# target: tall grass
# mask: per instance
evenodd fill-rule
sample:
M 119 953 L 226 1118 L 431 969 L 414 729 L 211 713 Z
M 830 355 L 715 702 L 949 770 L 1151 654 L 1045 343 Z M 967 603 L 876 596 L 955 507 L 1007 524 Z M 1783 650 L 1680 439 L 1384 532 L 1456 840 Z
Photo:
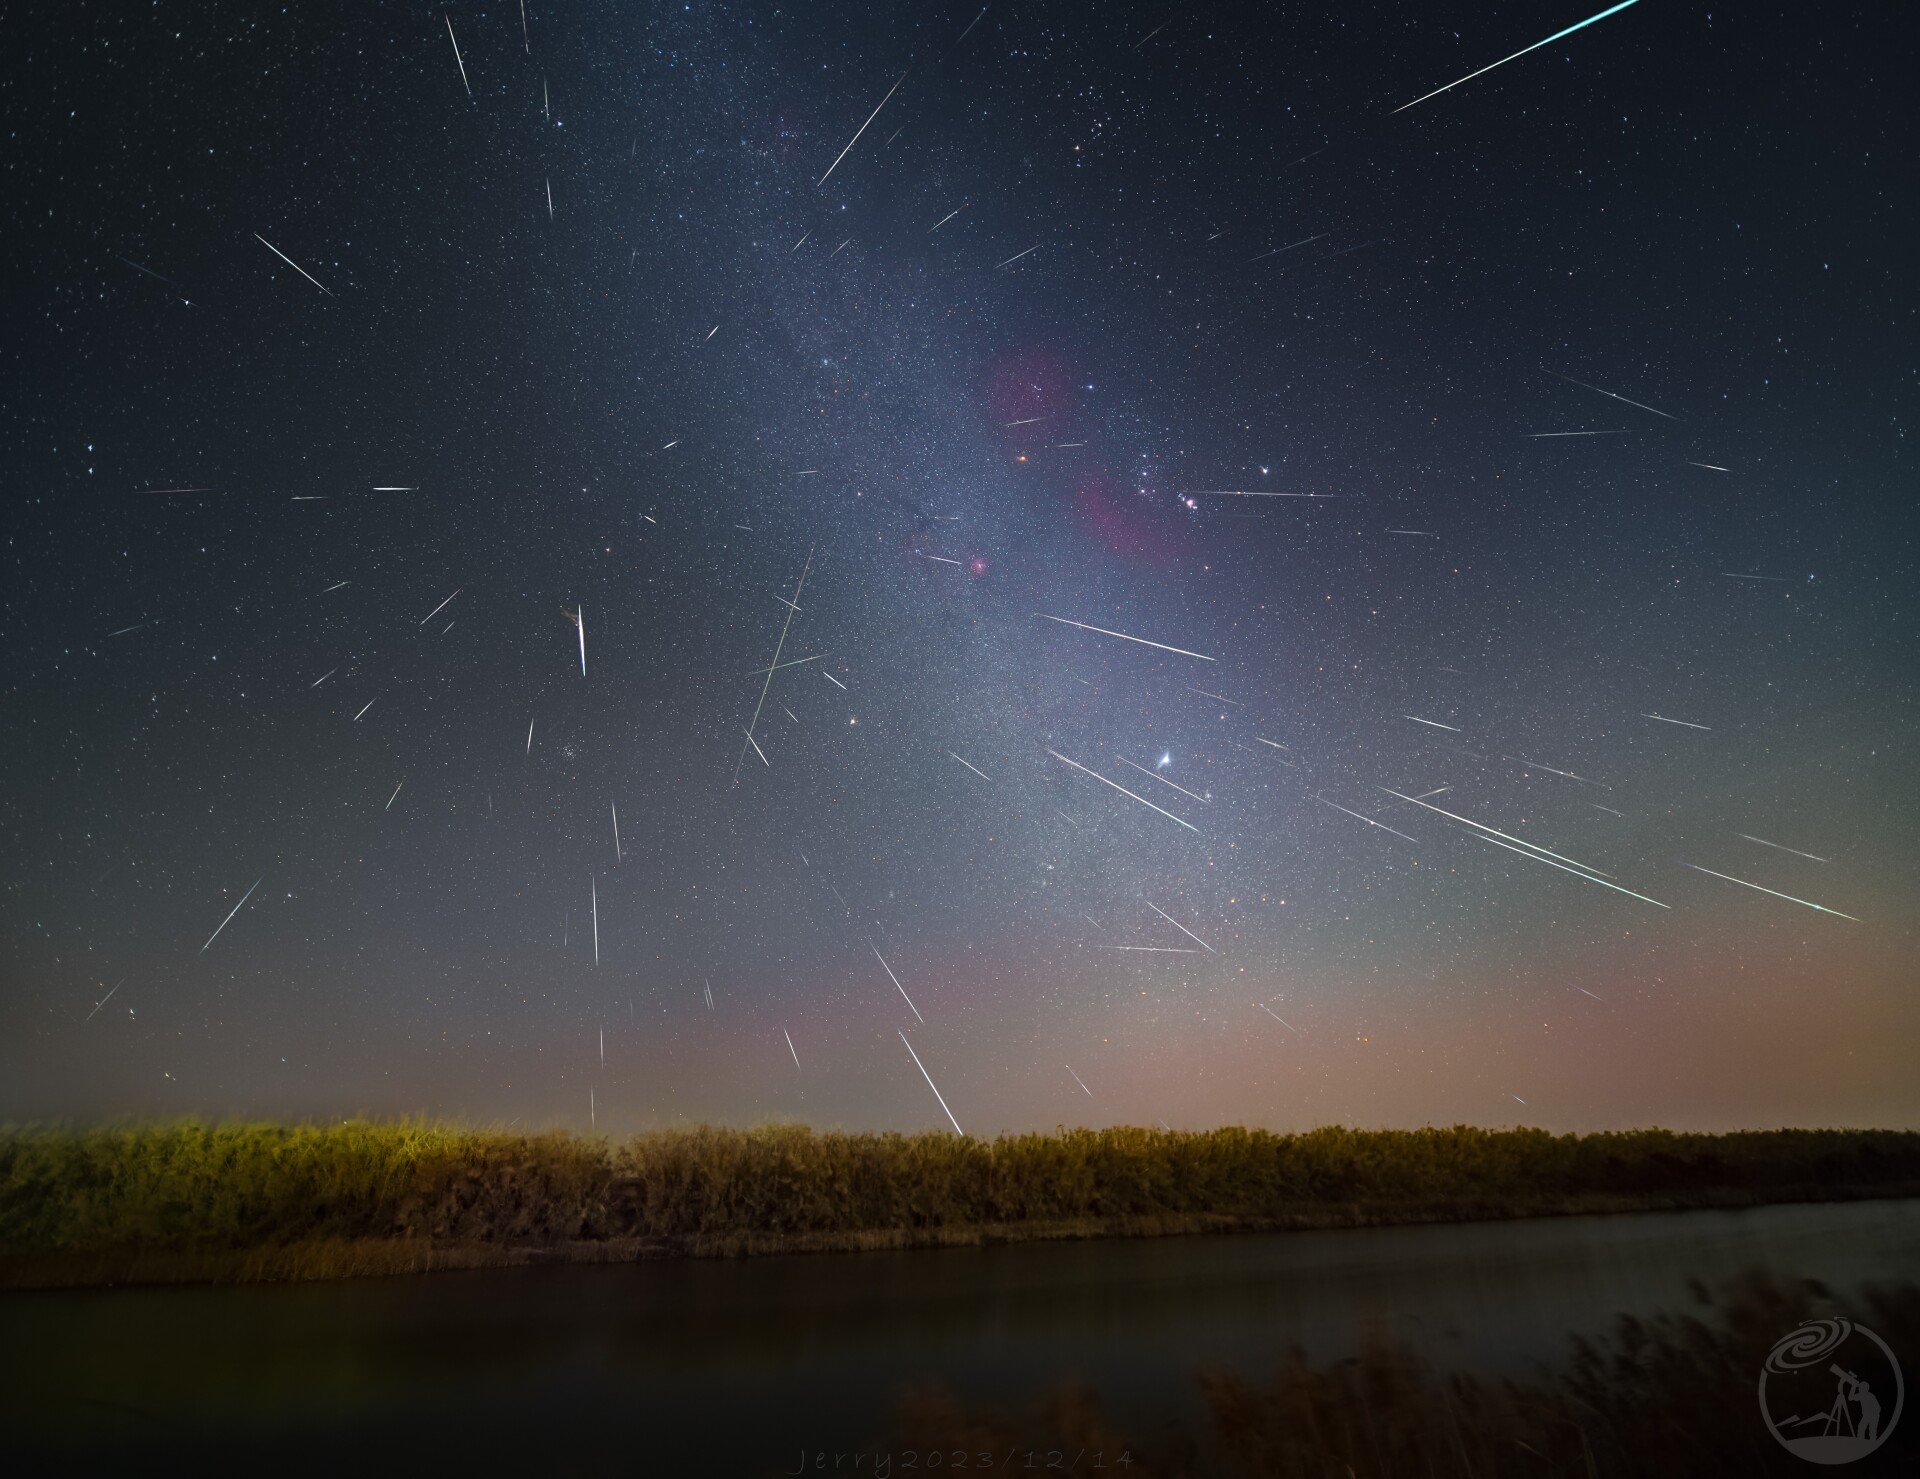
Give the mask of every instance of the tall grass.
M 238 1268 L 204 1258 L 329 1246 L 324 1273 L 351 1267 L 342 1245 L 404 1244 L 413 1254 L 370 1253 L 368 1268 L 418 1267 L 420 1250 L 467 1250 L 469 1263 L 515 1250 L 570 1250 L 572 1256 L 628 1256 L 647 1251 L 710 1253 L 967 1241 L 976 1239 L 1498 1217 L 1558 1212 L 1920 1194 L 1920 1133 L 1776 1130 L 1711 1136 L 1654 1130 L 1585 1135 L 1460 1127 L 1405 1131 L 1317 1130 L 1297 1136 L 1234 1128 L 1202 1132 L 1079 1129 L 978 1141 L 941 1134 L 816 1134 L 804 1128 L 664 1130 L 618 1144 L 560 1133 L 527 1134 L 412 1122 L 350 1122 L 330 1126 L 185 1122 L 76 1129 L 23 1127 L 0 1131 L 0 1280 L 45 1261 L 107 1255 L 195 1255 L 175 1267 Z M 255 1257 L 254 1275 L 300 1273 L 299 1259 Z

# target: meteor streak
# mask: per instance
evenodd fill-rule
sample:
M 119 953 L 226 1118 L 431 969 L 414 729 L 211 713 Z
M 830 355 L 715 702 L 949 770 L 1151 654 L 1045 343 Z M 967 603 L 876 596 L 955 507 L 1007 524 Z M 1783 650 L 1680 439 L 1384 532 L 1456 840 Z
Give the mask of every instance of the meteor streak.
M 1711 727 L 1670 718 L 1651 713 L 1643 713 L 1642 717 L 1680 726 L 1692 728 L 1698 730 L 1710 731 Z
M 1322 796 L 1316 795 L 1313 799 L 1377 828 L 1388 831 L 1392 834 L 1417 845 L 1417 840 L 1409 836 L 1359 813 L 1327 800 Z
M 124 984 L 125 976 L 117 981 L 107 994 L 96 1003 L 93 1009 L 85 1020 L 90 1021 L 118 989 L 120 985 Z
M 991 783 L 991 778 L 987 776 L 977 768 L 952 751 L 947 751 L 949 755 L 982 779 Z
M 449 17 L 443 11 L 443 19 L 445 19 L 463 82 L 470 99 L 472 95 L 470 83 L 465 72 L 463 60 L 461 56 Z
M 821 670 L 823 676 L 840 688 L 844 691 L 848 688 L 844 683 L 825 670 Z
M 1198 833 L 1198 828 L 1170 813 L 1094 771 L 1049 748 L 1047 753 L 1131 798 L 1184 827 Z
M 746 732 L 748 744 L 752 746 L 756 754 L 763 760 L 763 764 L 770 768 L 770 763 L 754 738 L 749 728 Z
M 1193 939 L 1209 953 L 1219 953 L 1201 938 L 1148 899 L 1148 906 L 1168 922 L 1172 924 L 1184 934 Z
M 1730 578 L 1777 583 L 1791 583 L 1784 577 L 1775 577 L 1758 574 L 1751 574 L 1731 572 L 1722 572 L 1723 576 Z
M 1396 114 L 1464 83 L 1510 61 L 1549 44 L 1633 5 L 1637 0 L 1620 0 L 1615 5 L 1516 52 L 1393 110 Z
M 1258 498 L 1281 498 L 1332 499 L 1342 496 L 1322 493 L 1263 490 L 1192 490 L 1179 496 L 1185 498 L 1196 498 L 1206 496 L 1228 496 Z M 1231 517 L 1257 517 L 1252 515 L 1236 516 Z
M 530 719 L 526 744 L 526 753 L 530 756 L 531 740 L 533 735 L 535 720 Z
M 390 796 L 389 801 L 383 809 L 383 811 L 390 811 L 392 805 L 404 785 L 404 780 L 396 786 L 394 793 Z
M 271 243 L 255 232 L 256 237 L 274 253 L 326 295 L 332 296 L 331 292 L 309 273 Z M 170 491 L 200 491 L 198 490 L 166 490 Z
M 770 687 L 774 668 L 778 666 L 781 651 L 794 614 L 798 609 L 796 604 L 810 569 L 813 550 L 811 546 L 802 573 L 796 584 L 795 594 L 786 617 L 769 669 L 766 674 L 762 692 L 750 723 L 746 728 L 747 742 L 758 751 L 758 747 L 753 738 L 753 731 Z M 744 745 L 736 763 L 735 782 L 738 780 L 740 766 L 743 762 L 746 748 Z M 763 763 L 771 766 L 762 752 Z
M 610 797 L 610 811 L 612 819 L 612 825 L 613 835 L 616 846 L 616 862 L 623 861 L 617 821 L 617 804 Z
M 1033 251 L 1038 249 L 1039 243 L 1034 245 L 996 265 L 994 271 L 1004 268 L 1019 260 Z
M 1821 905 L 1807 901 L 1708 869 L 1682 861 L 1682 865 L 1724 880 L 1734 882 L 1743 886 L 1808 907 L 1815 910 L 1855 922 L 1861 922 L 1857 917 L 1844 914 Z
M 1201 953 L 1186 947 L 1150 947 L 1119 945 L 1101 945 L 1096 948 L 1147 953 Z
M 1121 763 L 1126 764 L 1158 781 L 1203 804 L 1209 804 L 1208 799 L 1190 791 L 1153 771 L 1124 758 L 1115 756 Z
M 1410 715 L 1402 715 L 1405 719 L 1435 728 L 1457 733 L 1465 731 L 1455 726 L 1451 726 Z
M 1804 853 L 1767 840 L 1745 834 L 1734 834 L 1745 840 L 1779 850 L 1799 857 L 1818 862 L 1827 863 L 1831 860 Z
M 1490 842 L 1525 858 L 1546 863 L 1586 881 L 1593 882 L 1664 909 L 1671 909 L 1668 905 L 1595 876 L 1578 868 L 1569 867 L 1533 852 L 1526 851 L 1490 836 L 1483 836 L 1481 840 Z
M 824 185 L 825 181 L 847 154 L 904 81 L 907 73 L 903 72 L 902 76 L 894 85 L 866 121 L 859 129 L 816 184 L 816 189 Z
M 909 1006 L 918 1020 L 924 1023 L 924 1018 L 918 1011 L 917 1007 L 907 994 L 888 964 L 870 940 L 870 946 L 886 972 Z
M 908 1046 L 909 1051 L 930 1087 L 953 1126 L 956 1132 L 964 1138 L 965 1133 L 959 1126 L 924 1066 L 918 1058 L 917 1052 L 913 1050 L 911 1044 L 905 1037 L 904 1031 L 899 1031 L 904 1045 Z
M 783 1036 L 786 1040 L 796 1065 L 796 1069 L 800 1069 L 800 1065 L 797 1055 L 797 1050 L 795 1050 L 791 1040 L 790 1033 L 783 1027 Z
M 1515 836 L 1501 832 L 1440 808 L 1432 806 L 1426 801 L 1381 787 L 1388 794 L 1465 824 L 1477 830 L 1519 845 L 1524 848 L 1558 859 L 1590 874 L 1596 874 L 1603 878 L 1612 876 L 1561 854 L 1537 846 Z
M 932 227 L 928 234 L 935 232 L 966 208 L 966 202 L 960 207 L 956 208 Z
M 1076 1082 L 1089 1097 L 1092 1097 L 1091 1092 L 1077 1074 L 1072 1070 L 1070 1065 L 1063 1065 Z
M 140 629 L 153 623 L 149 622 L 143 622 L 126 627 L 107 634 L 110 637 L 126 634 Z
M 819 660 L 821 655 L 816 654 L 805 658 L 782 663 L 763 669 L 750 670 L 745 676 L 753 676 L 780 670 L 794 666 L 804 665 Z
M 1587 431 L 1568 431 L 1528 434 L 1528 439 L 1535 439 L 1630 434 L 1624 430 L 1589 430 Z
M 1062 624 L 1105 635 L 1113 636 L 1151 647 L 1207 661 L 1216 661 L 1213 658 L 1194 652 L 1082 623 L 1041 613 L 1035 615 Z
M 593 932 L 595 961 L 597 967 L 600 958 L 597 925 L 597 878 L 590 875 L 590 882 L 592 906 Z
M 454 593 L 441 602 L 427 617 L 422 619 L 418 625 L 423 626 L 436 615 L 461 592 L 458 588 Z
M 1681 419 L 1652 407 L 1589 384 L 1550 370 L 1544 372 L 1590 390 L 1671 420 L 1679 421 Z
M 1323 232 L 1295 242 L 1282 247 L 1270 250 L 1246 261 L 1243 265 L 1250 265 L 1266 259 L 1292 250 L 1323 238 L 1330 234 Z
M 377 694 L 374 699 L 370 699 L 366 705 L 356 714 L 353 722 L 358 722 L 377 700 Z
M 1254 1003 L 1283 1026 L 1288 1028 L 1288 1030 L 1294 1032 L 1296 1036 L 1302 1036 L 1298 1029 L 1293 1027 L 1283 1019 L 1278 1017 L 1265 1003 Z
M 203 954 L 231 920 L 240 910 L 258 887 L 264 876 L 263 874 L 234 907 L 209 938 L 202 948 Z
M 1687 464 L 1705 469 L 1727 473 L 1731 471 L 1724 467 L 1716 465 L 1703 463 L 1687 460 Z

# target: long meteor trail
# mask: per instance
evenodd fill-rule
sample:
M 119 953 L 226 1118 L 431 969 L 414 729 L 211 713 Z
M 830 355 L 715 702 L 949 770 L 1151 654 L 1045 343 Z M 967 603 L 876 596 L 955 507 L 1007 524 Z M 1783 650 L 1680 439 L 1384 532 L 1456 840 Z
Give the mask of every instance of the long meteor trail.
M 1371 818 L 1327 800 L 1321 796 L 1315 796 L 1315 799 L 1335 809 L 1375 827 L 1389 832 L 1394 835 L 1417 845 L 1417 840 Z
M 982 779 L 991 783 L 991 778 L 963 758 L 958 756 L 955 752 L 947 751 L 950 756 Z
M 264 876 L 263 874 L 235 906 L 229 914 L 216 929 L 201 949 L 203 954 L 231 920 L 240 910 L 258 887 Z
M 1857 917 L 1845 914 L 1810 901 L 1802 900 L 1786 894 L 1696 865 L 1682 861 L 1682 865 L 1713 876 L 1825 913 L 1855 922 L 1861 922 Z
M 958 1124 L 923 1064 L 905 1036 L 904 1031 L 898 1032 L 930 1087 L 957 1133 L 965 1139 L 965 1133 Z
M 797 582 L 795 590 L 771 663 L 766 673 L 763 689 L 750 723 L 746 728 L 746 741 L 758 751 L 752 733 L 770 687 L 774 670 L 779 666 L 780 655 L 794 615 L 798 609 L 797 604 L 810 568 L 813 550 L 811 546 L 802 573 Z M 735 782 L 738 781 L 740 766 L 744 763 L 745 745 L 736 760 Z M 770 764 L 762 752 L 763 763 Z
M 1543 862 L 1584 880 L 1598 884 L 1665 909 L 1672 907 L 1659 901 L 1607 881 L 1581 869 L 1569 867 L 1533 852 L 1526 851 L 1490 836 L 1482 836 L 1481 840 L 1486 841 L 1533 861 Z
M 1670 718 L 1651 713 L 1642 713 L 1643 717 L 1666 723 L 1710 732 L 1712 727 Z
M 1115 756 L 1119 761 L 1140 772 L 1203 804 L 1209 804 L 1207 798 L 1194 793 L 1164 777 L 1123 757 Z
M 1681 419 L 1670 414 L 1603 389 L 1553 371 L 1545 372 L 1582 387 L 1668 419 L 1679 421 Z
M 1219 953 L 1197 935 L 1149 900 L 1148 907 L 1201 946 L 1209 953 Z
M 1047 753 L 1118 791 L 1161 815 L 1198 834 L 1198 828 L 1105 777 L 1073 760 L 1049 748 Z
M 1638 0 L 1620 0 L 1616 4 L 1584 20 L 1461 78 L 1393 110 L 1394 114 L 1403 111 L 1509 62 L 1602 20 L 1634 4 Z
M 1388 794 L 1467 825 L 1477 830 L 1534 852 L 1558 859 L 1591 875 L 1611 876 L 1569 857 L 1527 842 L 1523 839 L 1485 826 L 1462 816 L 1432 805 L 1426 801 L 1381 787 Z
M 1041 613 L 1035 615 L 1058 623 L 1101 634 L 1113 636 L 1151 647 L 1207 661 L 1215 661 L 1216 659 L 1194 652 L 1082 623 Z
M 297 271 L 324 294 L 332 296 L 331 292 L 309 273 L 271 243 L 256 232 L 256 239 L 260 240 L 276 255 Z M 196 490 L 176 490 L 180 491 L 198 491 Z
M 870 946 L 886 972 L 909 1006 L 918 1020 L 924 1024 L 924 1018 L 920 1013 L 887 963 L 870 940 Z
M 1734 834 L 1742 839 L 1816 862 L 1827 863 L 1832 860 L 1823 858 L 1797 850 L 1747 834 Z
M 1250 265 L 1266 259 L 1300 247 L 1323 238 L 1329 234 L 1324 232 L 1281 247 L 1270 250 L 1248 260 L 1242 265 Z
M 907 73 L 903 72 L 902 76 L 894 85 L 866 121 L 859 129 L 816 184 L 816 189 L 824 185 L 825 181 L 844 158 L 867 128 L 904 81 Z
M 464 62 L 461 56 L 449 17 L 443 11 L 443 18 L 446 22 L 450 38 L 463 82 L 470 99 L 472 95 L 470 83 L 464 68 Z

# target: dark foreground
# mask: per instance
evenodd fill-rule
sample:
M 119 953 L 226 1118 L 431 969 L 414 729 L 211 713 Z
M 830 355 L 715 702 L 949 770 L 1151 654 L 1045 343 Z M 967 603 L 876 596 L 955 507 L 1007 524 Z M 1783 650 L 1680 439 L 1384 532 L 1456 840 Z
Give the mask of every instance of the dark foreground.
M 1767 1131 L 1712 1135 L 1657 1130 L 1558 1136 L 1532 1129 L 1317 1130 L 1297 1136 L 1234 1128 L 1194 1133 L 1118 1128 L 972 1140 L 943 1134 L 816 1134 L 802 1127 L 654 1132 L 626 1142 L 408 1123 L 349 1123 L 324 1126 L 174 1124 L 0 1132 L 0 1287 L 324 1278 L 557 1262 L 620 1262 L 645 1258 L 968 1246 L 1038 1240 L 1363 1226 L 1920 1196 L 1920 1133 L 1885 1131 Z
M 1872 1328 L 1910 1368 L 1920 1367 L 1920 1201 L 1881 1201 L 1713 1212 L 762 1259 L 516 1269 L 346 1283 L 53 1291 L 0 1295 L 0 1422 L 29 1472 L 84 1471 L 189 1456 L 214 1469 L 574 1472 L 691 1475 L 998 1473 L 1136 1476 L 1696 1476 L 1809 1473 L 1762 1425 L 1755 1385 L 1770 1347 L 1811 1314 L 1840 1314 Z M 1905 1415 L 1891 1444 L 1844 1473 L 1914 1473 L 1916 1414 Z

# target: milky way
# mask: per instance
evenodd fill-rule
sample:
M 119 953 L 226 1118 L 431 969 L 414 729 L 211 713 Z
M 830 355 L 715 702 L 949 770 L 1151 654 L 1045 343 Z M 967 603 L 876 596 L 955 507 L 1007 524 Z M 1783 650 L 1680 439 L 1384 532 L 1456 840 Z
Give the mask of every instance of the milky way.
M 989 1133 L 1065 1123 L 1511 1122 L 1557 1127 L 1919 1122 L 1913 596 L 1911 250 L 1894 75 L 1868 26 L 1822 12 L 1633 6 L 1396 114 L 1412 98 L 1573 20 L 1568 14 L 1179 12 L 1074 5 L 529 7 L 231 12 L 169 5 L 17 18 L 10 33 L 5 460 L 0 1115 L 419 1113 L 615 1131 L 703 1119 Z

